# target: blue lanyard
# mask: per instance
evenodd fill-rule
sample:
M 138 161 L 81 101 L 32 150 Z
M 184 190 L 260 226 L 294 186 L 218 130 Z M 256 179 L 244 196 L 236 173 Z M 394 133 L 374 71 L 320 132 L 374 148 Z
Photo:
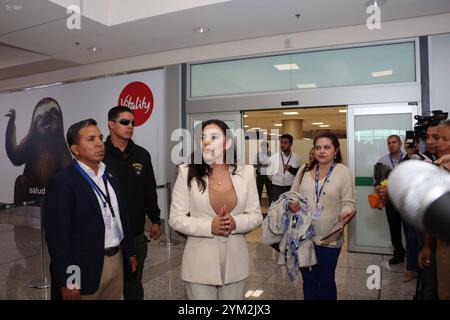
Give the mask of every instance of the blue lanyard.
M 389 154 L 389 158 L 393 168 L 395 168 L 395 164 L 396 165 L 394 162 L 391 154 Z M 397 162 L 398 165 L 398 162 L 402 159 L 403 155 L 401 151 L 400 153 L 400 156 L 398 161 Z
M 111 202 L 111 198 L 109 192 L 107 184 L 107 180 L 106 171 L 102 176 L 102 178 L 105 186 L 106 194 L 104 193 L 92 179 L 81 167 L 76 160 L 73 160 L 73 165 L 82 175 L 89 183 L 96 193 L 100 198 L 103 204 L 103 207 L 106 208 L 107 203 L 113 218 L 114 216 L 115 218 L 114 210 Z
M 320 197 L 322 193 L 324 186 L 326 182 L 330 176 L 335 166 L 335 162 L 334 161 L 328 172 L 325 178 L 324 182 L 321 187 L 319 192 L 318 184 L 319 186 L 319 164 L 316 165 L 315 186 L 316 198 L 316 204 L 318 205 Z

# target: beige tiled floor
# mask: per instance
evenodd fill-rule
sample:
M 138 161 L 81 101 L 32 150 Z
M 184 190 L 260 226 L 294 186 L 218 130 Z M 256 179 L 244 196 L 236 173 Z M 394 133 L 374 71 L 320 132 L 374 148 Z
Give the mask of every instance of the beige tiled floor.
M 49 290 L 31 289 L 27 287 L 32 281 L 40 279 L 41 275 L 40 242 L 39 217 L 37 213 L 8 214 L 4 210 L 0 215 L 0 299 L 49 299 Z M 387 262 L 390 256 L 358 253 L 348 253 L 344 249 L 340 256 L 336 273 L 336 278 L 339 300 L 353 299 L 412 299 L 415 289 L 415 280 L 408 283 L 401 282 L 404 265 L 398 265 L 391 268 Z M 303 299 L 302 282 L 300 274 L 293 284 L 288 278 L 285 267 L 277 264 L 277 254 L 272 248 L 260 243 L 261 230 L 257 229 L 246 236 L 250 254 L 250 274 L 247 284 L 247 291 L 252 292 L 259 292 L 261 296 L 251 296 L 247 299 L 283 299 L 296 300 Z M 174 233 L 174 238 L 182 240 L 180 244 L 168 247 L 159 245 L 159 241 L 150 241 L 149 246 L 149 252 L 145 267 L 143 280 L 146 299 L 186 299 L 184 284 L 180 277 L 181 262 L 183 251 L 183 238 Z M 366 284 L 368 276 L 366 272 L 368 265 L 380 265 L 382 276 L 382 285 L 381 290 L 368 290 Z

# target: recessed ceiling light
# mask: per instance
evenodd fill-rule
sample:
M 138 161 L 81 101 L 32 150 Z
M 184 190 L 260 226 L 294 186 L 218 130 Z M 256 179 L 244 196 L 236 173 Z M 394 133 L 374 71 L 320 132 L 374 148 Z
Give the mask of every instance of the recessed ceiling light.
M 248 125 L 244 125 L 244 128 L 249 128 L 249 126 Z
M 201 34 L 209 32 L 211 30 L 207 27 L 203 26 L 198 26 L 200 27 L 197 27 L 193 29 L 195 31 L 193 32 L 201 33 Z
M 323 122 L 314 122 L 311 124 L 316 125 L 323 125 Z
M 382 71 L 372 72 L 372 77 L 380 77 L 389 76 L 393 74 L 393 70 L 384 70 Z
M 345 113 L 348 111 L 346 109 L 342 109 L 338 111 L 341 113 Z
M 314 83 L 308 83 L 304 84 L 298 84 L 297 85 L 296 84 L 297 88 L 301 89 L 316 88 L 317 88 L 317 85 Z
M 277 127 L 281 127 L 284 125 L 281 123 L 275 123 L 274 126 Z
M 327 128 L 331 126 L 329 125 L 325 125 L 327 124 L 323 125 L 318 126 L 322 128 Z
M 248 115 L 246 114 L 242 117 L 247 118 L 248 118 Z
M 93 46 L 92 47 L 88 47 L 88 50 L 94 53 L 101 51 L 103 49 Z
M 251 130 L 261 130 L 261 128 L 259 127 L 255 127 L 251 128 Z
M 298 112 L 292 111 L 290 112 L 283 112 L 284 115 L 298 115 Z
M 280 71 L 294 70 L 298 70 L 299 68 L 300 67 L 296 64 L 277 64 L 273 66 Z

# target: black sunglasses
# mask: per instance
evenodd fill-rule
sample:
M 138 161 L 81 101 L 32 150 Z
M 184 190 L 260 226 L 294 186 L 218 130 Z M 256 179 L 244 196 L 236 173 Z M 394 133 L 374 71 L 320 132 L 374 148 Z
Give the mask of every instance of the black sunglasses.
M 125 119 L 122 119 L 118 120 L 114 120 L 114 122 L 117 122 L 124 126 L 128 126 L 130 123 L 131 121 L 131 125 L 134 127 L 136 123 L 136 121 L 134 120 Z

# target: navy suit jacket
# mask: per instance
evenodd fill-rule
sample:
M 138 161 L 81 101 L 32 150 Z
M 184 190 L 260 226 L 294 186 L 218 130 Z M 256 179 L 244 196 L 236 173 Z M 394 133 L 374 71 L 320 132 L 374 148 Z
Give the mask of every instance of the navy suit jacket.
M 44 201 L 44 229 L 51 262 L 52 288 L 58 290 L 67 285 L 67 278 L 72 275 L 67 273 L 67 268 L 72 265 L 79 266 L 81 273 L 81 295 L 87 295 L 95 293 L 99 286 L 102 272 L 104 257 L 105 227 L 101 208 L 98 202 L 95 192 L 89 183 L 74 166 L 70 165 L 50 178 L 46 190 Z M 106 169 L 109 183 L 113 188 L 117 196 L 124 236 L 121 246 L 124 258 L 124 268 L 130 269 L 129 258 L 136 254 L 130 230 L 125 202 L 120 192 L 120 188 L 114 175 Z

